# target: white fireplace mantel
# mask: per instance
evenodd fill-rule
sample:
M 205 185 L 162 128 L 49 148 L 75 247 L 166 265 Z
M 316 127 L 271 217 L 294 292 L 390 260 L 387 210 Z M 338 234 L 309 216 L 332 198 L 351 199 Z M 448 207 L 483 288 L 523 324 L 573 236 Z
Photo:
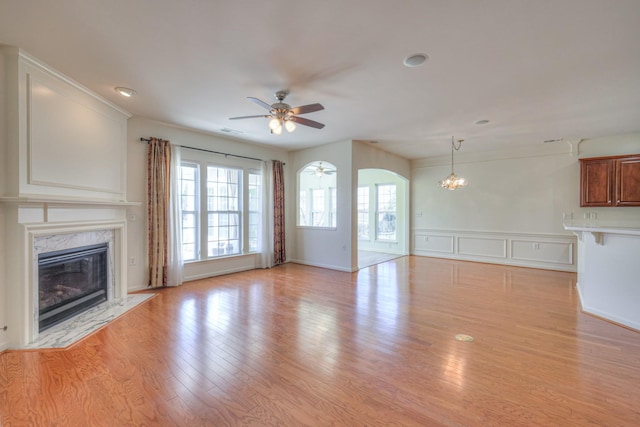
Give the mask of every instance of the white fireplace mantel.
M 55 197 L 43 195 L 28 195 L 30 196 L 16 197 L 0 197 L 0 203 L 10 204 L 31 205 L 65 206 L 67 205 L 82 206 L 124 207 L 133 206 L 139 206 L 141 202 L 134 202 L 113 200 L 97 199 L 76 198 L 55 196 Z

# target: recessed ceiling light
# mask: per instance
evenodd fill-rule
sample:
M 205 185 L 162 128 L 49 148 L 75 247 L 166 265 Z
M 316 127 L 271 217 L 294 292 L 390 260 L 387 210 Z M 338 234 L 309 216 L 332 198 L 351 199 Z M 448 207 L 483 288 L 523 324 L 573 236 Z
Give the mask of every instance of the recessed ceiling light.
M 477 125 L 481 125 L 488 124 L 490 121 L 486 119 L 481 119 L 483 120 L 479 120 L 474 123 Z
M 234 134 L 240 134 L 244 132 L 237 130 L 228 128 L 224 127 L 226 128 L 221 128 L 220 131 L 222 132 Z
M 414 54 L 406 58 L 405 58 L 403 62 L 405 66 L 410 67 L 417 67 L 423 64 L 428 58 L 429 57 L 425 54 L 419 53 L 418 54 Z
M 134 90 L 129 88 L 123 87 L 115 87 L 117 88 L 113 89 L 121 95 L 126 97 L 130 97 L 134 95 L 137 92 Z

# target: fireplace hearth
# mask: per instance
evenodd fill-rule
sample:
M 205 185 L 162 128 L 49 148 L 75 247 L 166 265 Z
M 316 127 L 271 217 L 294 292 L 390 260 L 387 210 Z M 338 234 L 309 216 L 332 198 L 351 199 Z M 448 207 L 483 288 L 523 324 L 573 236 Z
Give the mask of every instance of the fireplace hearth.
M 38 254 L 38 287 L 39 331 L 42 331 L 60 322 L 87 310 L 107 300 L 108 296 L 108 243 L 99 244 Z

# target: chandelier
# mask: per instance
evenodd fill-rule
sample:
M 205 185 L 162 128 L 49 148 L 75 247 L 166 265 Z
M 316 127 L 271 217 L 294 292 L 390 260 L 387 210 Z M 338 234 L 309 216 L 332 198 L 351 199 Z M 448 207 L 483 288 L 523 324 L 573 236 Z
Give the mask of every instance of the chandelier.
M 442 180 L 439 183 L 441 187 L 450 190 L 455 190 L 464 187 L 469 183 L 462 177 L 456 176 L 454 172 L 454 148 L 457 152 L 461 147 L 463 140 L 458 140 L 458 143 L 456 147 L 453 136 L 452 135 L 451 144 L 451 174 L 446 177 Z

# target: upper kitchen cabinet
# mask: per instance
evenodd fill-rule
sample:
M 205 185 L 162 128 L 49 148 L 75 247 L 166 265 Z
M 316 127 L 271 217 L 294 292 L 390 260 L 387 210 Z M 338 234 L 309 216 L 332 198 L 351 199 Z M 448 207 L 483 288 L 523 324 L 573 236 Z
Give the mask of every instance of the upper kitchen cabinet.
M 621 206 L 640 206 L 640 154 L 633 155 L 602 157 L 580 159 L 581 182 L 580 207 Z

